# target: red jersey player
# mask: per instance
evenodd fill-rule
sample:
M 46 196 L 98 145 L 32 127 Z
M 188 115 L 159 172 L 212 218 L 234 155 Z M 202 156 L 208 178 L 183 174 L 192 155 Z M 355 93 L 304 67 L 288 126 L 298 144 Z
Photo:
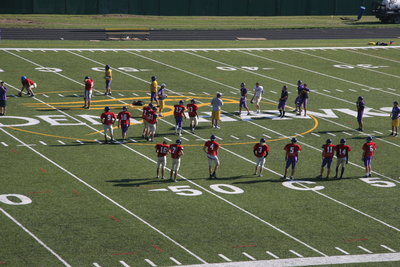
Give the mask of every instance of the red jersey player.
M 153 141 L 156 130 L 157 119 L 158 117 L 157 113 L 157 109 L 158 108 L 154 107 L 147 113 L 146 120 L 147 124 L 147 128 L 145 138 L 148 141 Z
M 334 178 L 338 178 L 338 172 L 340 164 L 342 166 L 340 178 L 342 178 L 344 173 L 346 163 L 347 165 L 348 163 L 349 157 L 349 153 L 351 150 L 350 146 L 346 145 L 346 139 L 342 138 L 340 141 L 340 144 L 336 145 L 335 148 L 337 158 L 336 173 Z
M 128 108 L 125 105 L 122 109 L 122 111 L 117 115 L 118 123 L 118 127 L 121 127 L 122 131 L 122 139 L 124 139 L 125 141 L 126 137 L 127 131 L 130 125 L 131 112 L 128 112 Z
M 28 90 L 27 91 L 27 95 L 29 95 L 33 97 L 34 95 L 33 89 L 37 87 L 37 84 L 33 81 L 32 80 L 27 78 L 26 76 L 22 76 L 21 79 L 22 86 L 21 90 L 18 94 L 21 98 L 24 89 Z
M 161 144 L 157 144 L 155 147 L 157 155 L 157 180 L 159 177 L 159 173 L 161 167 L 161 178 L 164 179 L 165 179 L 165 175 L 166 157 L 170 150 L 170 148 L 166 141 L 162 141 L 164 142 Z
M 372 170 L 371 163 L 372 160 L 374 155 L 374 151 L 376 150 L 376 143 L 372 142 L 372 136 L 368 136 L 367 138 L 367 142 L 363 144 L 362 148 L 363 152 L 362 158 L 364 162 L 365 169 L 366 175 L 365 173 L 365 177 L 369 177 L 373 176 L 371 174 Z
M 265 142 L 266 142 L 265 138 L 261 138 L 259 143 L 255 144 L 253 148 L 253 152 L 256 157 L 256 165 L 254 175 L 258 175 L 260 178 L 262 175 L 262 173 L 265 162 L 265 158 L 266 158 L 270 150 L 268 146 Z
M 296 144 L 297 143 L 297 139 L 296 138 L 292 138 L 290 143 L 285 146 L 284 149 L 286 152 L 285 156 L 286 164 L 284 176 L 283 175 L 282 179 L 286 179 L 288 167 L 289 168 L 291 165 L 292 169 L 290 179 L 294 179 L 293 178 L 295 172 L 295 168 L 298 160 L 298 154 L 302 149 L 300 145 Z
M 203 149 L 206 154 L 207 154 L 209 167 L 209 171 L 210 179 L 214 178 L 218 178 L 216 176 L 216 172 L 220 165 L 220 162 L 218 158 L 218 151 L 220 147 L 219 143 L 214 140 L 216 140 L 216 136 L 215 135 L 211 135 L 210 140 L 205 142 Z M 212 168 L 213 162 L 215 162 L 215 164 L 214 171 Z
M 104 112 L 102 113 L 100 118 L 104 128 L 104 131 L 105 143 L 107 143 L 107 132 L 111 133 L 110 134 L 111 141 L 112 143 L 114 142 L 113 135 L 113 127 L 112 127 L 116 119 L 116 115 L 112 112 L 111 112 L 109 107 L 105 107 Z
M 322 150 L 323 148 L 322 155 L 322 162 L 320 174 L 317 178 L 322 178 L 323 174 L 323 170 L 326 165 L 327 167 L 327 174 L 326 178 L 329 178 L 330 170 L 332 161 L 334 156 L 335 147 L 336 146 L 332 144 L 332 139 L 327 139 L 326 142 L 326 144 L 322 145 Z
M 174 105 L 174 115 L 176 123 L 176 127 L 175 128 L 176 132 L 175 133 L 180 136 L 182 135 L 182 131 L 183 119 L 184 117 L 186 120 L 185 109 L 184 102 L 181 100 L 180 100 L 178 105 Z
M 94 85 L 94 80 L 87 76 L 84 79 L 85 86 L 84 93 L 84 104 L 83 108 L 88 109 L 90 109 L 90 105 L 92 96 L 92 92 Z
M 192 99 L 188 105 L 187 104 L 188 116 L 189 114 L 191 132 L 194 133 L 196 126 L 197 128 L 198 120 L 198 115 L 197 113 L 198 107 L 196 103 L 195 99 Z
M 144 126 L 142 136 L 144 139 L 147 135 L 148 137 L 148 124 L 147 120 L 148 114 L 152 109 L 153 108 L 153 104 L 150 103 L 149 105 L 143 107 L 142 114 L 143 124 Z
M 170 151 L 172 159 L 172 165 L 170 175 L 170 179 L 175 182 L 176 182 L 176 178 L 180 167 L 180 161 L 181 157 L 184 153 L 183 152 L 184 149 L 182 145 L 181 146 L 182 141 L 179 139 L 177 139 L 175 144 L 171 144 L 170 147 Z

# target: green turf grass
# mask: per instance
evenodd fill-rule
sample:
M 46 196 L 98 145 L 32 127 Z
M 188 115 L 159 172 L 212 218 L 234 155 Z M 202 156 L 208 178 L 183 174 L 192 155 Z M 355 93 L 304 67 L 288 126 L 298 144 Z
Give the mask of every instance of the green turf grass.
M 90 266 L 97 262 L 100 266 L 118 266 L 121 260 L 132 266 L 149 266 L 145 258 L 161 266 L 173 265 L 172 257 L 183 264 L 195 264 L 201 261 L 164 236 L 166 235 L 208 263 L 225 262 L 218 254 L 222 254 L 233 261 L 247 261 L 244 251 L 258 260 L 272 259 L 267 250 L 282 258 L 296 258 L 291 249 L 305 257 L 344 255 L 336 246 L 353 255 L 366 254 L 358 245 L 376 253 L 391 253 L 381 245 L 399 251 L 398 179 L 400 170 L 398 164 L 399 138 L 389 137 L 390 121 L 389 116 L 365 118 L 365 131 L 377 137 L 378 150 L 373 165 L 380 183 L 391 187 L 377 187 L 362 181 L 361 145 L 366 138 L 353 130 L 356 126 L 355 118 L 336 109 L 354 109 L 357 96 L 363 94 L 368 106 L 377 110 L 383 107 L 390 107 L 393 100 L 398 99 L 398 49 L 383 50 L 291 51 L 259 51 L 248 54 L 233 51 L 183 52 L 130 52 L 96 51 L 68 52 L 40 51 L 0 52 L 2 59 L 0 78 L 9 84 L 10 93 L 17 93 L 20 75 L 26 75 L 38 83 L 37 100 L 27 97 L 8 99 L 8 115 L 39 119 L 40 124 L 27 127 L 3 128 L 6 132 L 19 139 L 76 176 L 72 176 L 1 131 L 0 148 L 0 167 L 4 172 L 0 194 L 20 194 L 31 198 L 32 204 L 13 206 L 0 202 L 0 206 L 73 266 Z M 223 93 L 225 116 L 234 121 L 221 123 L 221 130 L 210 129 L 210 122 L 201 122 L 195 136 L 184 133 L 185 154 L 183 158 L 180 173 L 189 180 L 172 183 L 155 179 L 154 144 L 140 138 L 142 125 L 132 125 L 128 133 L 137 143 L 129 142 L 126 146 L 100 144 L 93 140 L 104 138 L 94 132 L 103 128 L 79 115 L 99 116 L 106 104 L 115 112 L 134 99 L 148 101 L 149 80 L 151 75 L 157 75 L 159 82 L 165 82 L 170 90 L 167 105 L 194 98 L 208 103 L 217 90 Z M 250 90 L 258 80 L 265 88 L 262 110 L 273 110 L 265 115 L 273 116 L 281 86 L 288 83 L 290 94 L 287 110 L 292 110 L 295 93 L 293 85 L 300 78 L 311 87 L 309 110 L 321 113 L 323 109 L 332 109 L 338 118 L 299 119 L 286 120 L 258 118 L 248 121 L 237 118 L 239 83 L 245 81 Z M 10 266 L 62 266 L 58 260 L 6 217 L 0 214 L 3 226 L 0 232 L 4 243 L 0 261 Z M 347 165 L 344 180 L 317 179 L 321 162 L 320 148 L 327 138 L 333 138 L 335 145 L 344 136 L 353 149 L 349 160 L 356 165 Z M 298 138 L 303 147 L 295 180 L 315 182 L 307 187 L 324 186 L 319 192 L 289 189 L 278 179 L 284 168 L 284 146 L 288 141 L 280 136 L 306 132 L 316 127 L 312 132 Z M 201 149 L 203 142 L 197 138 L 207 138 L 212 134 L 217 134 L 224 149 L 220 151 L 221 167 L 217 180 L 208 180 L 207 160 Z M 267 159 L 264 177 L 254 177 L 252 146 L 264 134 L 269 135 L 268 141 L 271 151 Z M 81 110 L 82 96 L 82 80 L 85 75 L 93 76 L 97 90 L 91 110 Z M 109 63 L 114 70 L 113 83 L 113 99 L 99 95 L 104 89 L 103 73 L 91 69 Z M 156 142 L 161 142 L 166 137 L 173 141 L 177 138 L 173 133 L 173 118 L 168 116 L 158 123 Z M 215 191 L 209 186 L 221 184 L 244 190 L 241 194 L 228 194 Z M 51 126 L 42 116 L 60 116 L 60 123 L 87 123 L 87 125 Z M 369 71 L 364 68 L 342 69 L 333 66 L 342 63 L 352 66 L 359 64 L 386 66 Z M 173 186 L 185 186 L 199 196 L 182 196 L 172 192 Z M 63 76 L 35 70 L 38 65 L 61 68 Z M 165 234 L 158 233 L 114 203 L 121 205 Z M 148 71 L 118 72 L 118 67 L 129 67 Z M 130 107 L 134 119 L 140 120 L 140 112 Z M 237 70 L 225 71 L 218 69 L 229 65 Z M 211 110 L 206 106 L 200 109 L 201 116 Z M 0 119 L 1 123 L 9 123 L 17 119 Z M 381 220 L 384 224 L 358 212 L 359 211 Z M 259 67 L 253 72 L 241 67 Z M 120 130 L 115 129 L 115 137 L 120 139 Z M 281 229 L 283 233 L 271 227 L 269 223 Z M 382 89 L 372 91 L 368 86 Z M 210 46 L 225 44 L 212 42 Z M 82 140 L 85 144 L 81 145 L 75 141 Z M 51 107 L 61 108 L 63 113 Z M 168 189 L 159 192 L 153 189 Z M 233 191 L 226 186 L 220 188 Z M 115 201 L 103 197 L 99 192 Z

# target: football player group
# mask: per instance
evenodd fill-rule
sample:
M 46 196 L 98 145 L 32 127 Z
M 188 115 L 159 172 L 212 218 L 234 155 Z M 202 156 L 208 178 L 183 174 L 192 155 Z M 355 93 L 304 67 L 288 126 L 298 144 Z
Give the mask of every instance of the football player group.
M 325 166 L 327 169 L 326 179 L 328 179 L 330 174 L 331 166 L 335 153 L 337 158 L 336 170 L 334 178 L 343 178 L 346 164 L 349 162 L 349 154 L 351 147 L 346 144 L 346 139 L 342 138 L 339 144 L 334 145 L 332 139 L 327 139 L 325 144 L 322 147 L 322 163 L 320 173 L 316 178 L 322 178 Z M 178 139 L 175 143 L 170 145 L 165 141 L 155 145 L 157 156 L 157 178 L 165 179 L 165 171 L 167 159 L 167 155 L 171 153 L 172 163 L 170 174 L 170 178 L 173 182 L 177 182 L 177 177 L 183 152 L 182 140 Z M 292 180 L 294 177 L 296 166 L 299 159 L 299 154 L 302 148 L 297 142 L 297 139 L 293 137 L 290 142 L 284 146 L 286 164 L 284 174 L 280 179 L 287 180 Z M 204 143 L 203 150 L 207 156 L 208 160 L 209 179 L 217 178 L 217 171 L 220 166 L 220 162 L 218 156 L 220 145 L 216 140 L 216 135 L 211 135 L 210 139 Z M 258 177 L 262 177 L 265 161 L 270 151 L 265 139 L 261 137 L 260 141 L 253 146 L 253 152 L 256 158 L 256 164 L 254 172 Z M 365 168 L 365 177 L 371 177 L 372 173 L 371 163 L 376 149 L 376 144 L 371 136 L 368 136 L 366 141 L 362 147 L 362 158 Z M 290 167 L 291 169 L 291 174 L 288 178 L 287 174 Z

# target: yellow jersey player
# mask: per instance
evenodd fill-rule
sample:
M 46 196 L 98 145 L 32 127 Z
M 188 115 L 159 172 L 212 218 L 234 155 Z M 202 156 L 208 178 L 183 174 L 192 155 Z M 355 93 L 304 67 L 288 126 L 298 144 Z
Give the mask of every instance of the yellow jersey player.
M 151 79 L 150 89 L 151 97 L 150 102 L 152 105 L 154 100 L 158 106 L 158 102 L 156 96 L 157 98 L 157 93 L 158 85 L 157 78 L 156 76 L 152 76 Z
M 111 89 L 112 75 L 112 71 L 110 65 L 106 65 L 105 68 L 105 75 L 104 77 L 106 85 L 106 91 L 104 95 L 111 95 Z

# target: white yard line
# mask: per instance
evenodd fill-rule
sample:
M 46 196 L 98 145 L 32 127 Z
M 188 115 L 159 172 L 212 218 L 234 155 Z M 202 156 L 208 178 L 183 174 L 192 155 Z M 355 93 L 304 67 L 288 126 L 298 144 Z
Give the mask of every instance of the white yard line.
M 245 252 L 242 252 L 242 254 L 251 260 L 255 261 L 256 259 L 252 256 Z
M 388 49 L 399 49 L 400 46 L 356 46 L 354 47 L 298 47 L 290 48 L 292 47 L 274 48 L 188 48 L 156 49 L 141 49 L 107 48 L 11 48 L 0 48 L 0 51 L 57 51 L 75 51 L 79 52 L 86 51 L 111 51 L 115 52 L 122 51 L 133 51 L 137 52 L 141 51 L 145 52 L 164 51 L 171 51 L 169 52 L 178 51 L 223 51 L 227 52 L 232 51 L 290 51 L 295 50 L 304 51 L 311 50 L 309 51 L 320 50 L 338 50 L 361 49 L 369 49 L 373 50 Z
M 127 263 L 123 261 L 118 261 L 120 262 L 122 266 L 127 267 L 131 267 L 131 266 L 127 264 Z
M 279 259 L 279 257 L 273 253 L 269 251 L 266 251 L 266 253 L 275 259 Z
M 18 221 L 3 209 L 0 206 L 0 211 L 12 221 L 17 225 L 24 231 L 34 239 L 35 239 L 37 243 L 38 243 L 42 246 L 49 252 L 55 256 L 64 266 L 71 267 L 71 265 L 67 262 L 59 255 L 53 250 L 44 243 L 44 242 L 31 232 Z M 5 132 L 1 127 L 0 129 L 4 132 Z
M 4 142 L 1 142 L 2 145 L 6 147 L 8 147 L 8 144 Z
M 170 260 L 174 262 L 174 263 L 178 265 L 182 265 L 182 263 L 175 259 L 176 258 L 170 257 Z
M 233 261 L 222 254 L 218 254 L 219 258 L 220 257 L 227 262 L 231 262 Z
M 303 256 L 297 252 L 293 250 L 289 250 L 290 252 L 300 258 L 303 258 Z
M 397 251 L 385 245 L 382 245 L 380 246 L 390 251 L 391 252 L 395 253 Z
M 148 259 L 145 259 L 145 260 L 150 266 L 155 267 L 157 266 L 155 263 Z
M 365 53 L 360 52 L 358 51 L 350 50 L 346 50 L 344 51 L 349 52 L 363 55 L 376 58 L 396 63 L 400 63 L 400 61 L 395 60 L 383 57 L 378 56 Z
M 140 217 L 114 200 L 109 197 L 94 187 L 60 165 L 43 154 L 33 148 L 29 146 L 25 146 L 29 149 L 58 168 L 72 177 L 94 191 L 98 194 L 106 199 L 129 214 L 155 231 L 191 255 L 203 263 L 208 263 L 198 256 L 164 233 L 157 228 Z M 17 141 L 22 145 L 26 145 L 24 142 L 13 135 L 9 133 L 2 128 L 0 130 Z M 69 115 L 68 116 L 73 118 L 73 117 Z
M 357 247 L 366 252 L 370 254 L 374 253 L 373 252 L 361 246 L 357 246 Z
M 351 254 L 346 251 L 338 247 L 336 247 L 334 248 L 346 255 L 350 255 Z
M 188 265 L 184 267 L 238 267 L 236 266 L 245 267 L 281 267 L 302 266 L 306 266 L 329 265 L 329 266 L 341 264 L 350 264 L 373 263 L 377 263 L 377 265 L 381 262 L 396 262 L 400 261 L 400 253 L 383 253 L 379 254 L 373 254 L 351 255 L 332 256 L 326 257 L 317 257 L 297 258 L 283 259 L 265 260 L 241 262 L 217 263 L 204 265 L 200 264 L 196 265 Z

